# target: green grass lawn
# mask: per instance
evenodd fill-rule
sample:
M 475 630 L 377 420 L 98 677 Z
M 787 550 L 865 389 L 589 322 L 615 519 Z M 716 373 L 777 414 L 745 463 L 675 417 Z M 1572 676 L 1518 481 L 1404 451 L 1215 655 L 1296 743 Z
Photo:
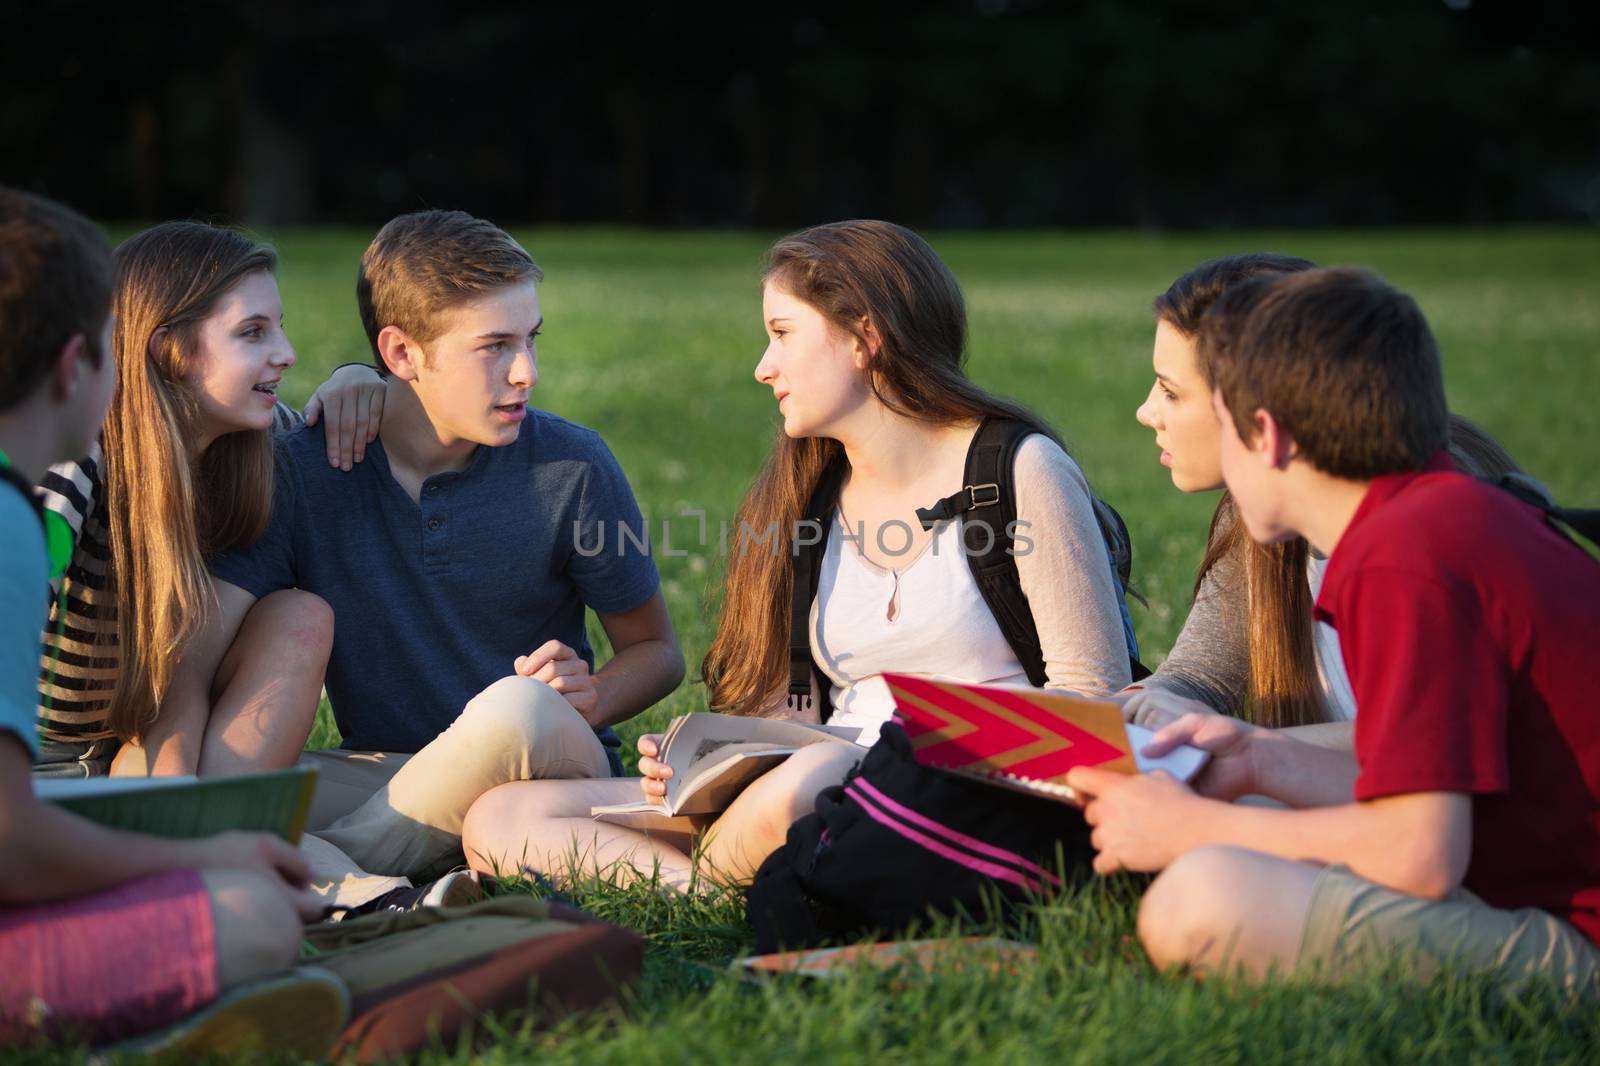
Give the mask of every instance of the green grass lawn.
M 723 971 L 746 942 L 736 900 L 668 902 L 648 892 L 603 889 L 582 896 L 597 914 L 646 931 L 652 949 L 638 997 L 621 1019 L 591 1019 L 539 1036 L 510 1027 L 482 1060 L 747 1061 L 759 1055 L 786 1061 L 1427 1061 L 1582 1060 L 1600 1053 L 1600 1011 L 1563 1008 L 1552 995 L 1501 995 L 1481 981 L 1445 977 L 1423 989 L 1385 978 L 1328 989 L 1284 982 L 1259 991 L 1156 974 L 1131 938 L 1137 883 L 1119 878 L 1026 913 L 1023 933 L 1042 947 L 1038 962 L 1007 978 L 974 971 L 885 980 L 868 975 L 831 987 L 747 986 Z M 1122 511 L 1135 538 L 1135 580 L 1151 604 L 1134 612 L 1146 662 L 1159 664 L 1181 624 L 1214 497 L 1177 494 L 1133 412 L 1149 388 L 1150 300 L 1180 272 L 1209 255 L 1264 248 L 1375 268 L 1419 299 L 1441 342 L 1452 408 L 1482 423 L 1565 502 L 1600 504 L 1593 407 L 1600 384 L 1600 240 L 1593 231 L 1457 230 L 1158 236 L 1130 233 L 933 236 L 966 290 L 971 315 L 971 376 L 991 389 L 1027 402 L 1057 425 L 1098 491 Z M 731 517 L 778 424 L 769 392 L 751 378 L 764 346 L 756 278 L 769 235 L 556 230 L 519 234 L 548 274 L 541 292 L 546 324 L 535 404 L 600 430 L 617 455 L 653 528 L 666 596 L 690 666 L 690 679 L 668 700 L 622 730 L 627 739 L 705 704 L 697 673 L 717 615 L 716 522 Z M 289 333 L 301 355 L 283 393 L 298 404 L 335 364 L 367 356 L 351 290 L 367 232 L 276 232 Z M 713 548 L 698 548 L 695 509 L 707 513 Z M 659 549 L 663 521 L 687 555 L 668 557 Z M 325 720 L 312 743 L 337 743 Z M 505 565 L 516 566 L 516 545 L 507 543 Z

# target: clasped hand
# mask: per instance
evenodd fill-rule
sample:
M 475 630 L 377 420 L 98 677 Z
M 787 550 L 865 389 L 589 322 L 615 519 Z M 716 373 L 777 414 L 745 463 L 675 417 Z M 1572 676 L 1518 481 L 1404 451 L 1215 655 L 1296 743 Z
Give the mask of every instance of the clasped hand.
M 515 674 L 544 682 L 561 695 L 592 726 L 599 726 L 599 693 L 587 662 L 572 648 L 553 638 L 528 655 L 519 656 L 514 663 Z

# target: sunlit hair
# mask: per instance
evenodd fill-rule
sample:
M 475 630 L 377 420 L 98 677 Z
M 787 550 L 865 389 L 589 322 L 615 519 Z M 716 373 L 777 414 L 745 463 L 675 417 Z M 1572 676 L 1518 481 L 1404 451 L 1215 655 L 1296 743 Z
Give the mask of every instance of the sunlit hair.
M 1269 252 L 1255 252 L 1222 256 L 1203 262 L 1182 275 L 1154 300 L 1154 309 L 1158 319 L 1166 322 L 1186 337 L 1193 339 L 1199 335 L 1202 321 L 1213 306 L 1224 294 L 1253 279 L 1272 278 L 1317 268 L 1316 264 L 1304 258 Z M 1198 369 L 1209 391 L 1214 379 L 1213 367 L 1197 351 Z
M 137 740 L 154 719 L 186 642 L 202 627 L 214 603 L 204 557 L 249 543 L 264 533 L 272 510 L 273 448 L 268 430 L 235 432 L 220 437 L 194 462 L 185 441 L 194 439 L 197 406 L 185 379 L 197 360 L 201 324 L 223 296 L 248 275 L 277 267 L 273 251 L 233 231 L 196 222 L 160 224 L 129 239 L 115 251 L 114 348 L 119 378 L 104 430 L 105 480 L 115 610 L 102 609 L 100 641 L 113 640 L 118 648 L 118 671 L 108 713 L 108 728 L 123 741 Z M 162 326 L 167 330 L 158 344 L 151 343 Z
M 814 307 L 837 331 L 868 343 L 861 323 L 870 322 L 878 347 L 868 366 L 872 393 L 889 409 L 922 422 L 948 425 L 995 417 L 1018 420 L 1059 443 L 1055 431 L 1027 409 L 991 396 L 964 376 L 968 324 L 962 292 L 949 270 L 927 243 L 904 227 L 881 221 L 849 221 L 809 228 L 779 240 L 768 252 L 762 281 Z M 729 555 L 719 627 L 702 665 L 712 708 L 732 713 L 753 714 L 769 708 L 787 685 L 793 534 L 825 470 L 844 459 L 840 442 L 824 437 L 793 439 L 779 431 L 768 459 L 739 507 L 737 529 L 776 530 L 777 544 L 735 542 Z
M 1313 606 L 1308 570 L 1311 549 L 1303 537 L 1264 546 L 1248 536 L 1230 494 L 1224 492 L 1212 519 L 1206 552 L 1194 582 L 1195 596 L 1223 562 L 1230 561 L 1233 580 L 1245 581 L 1248 605 L 1249 689 L 1246 713 L 1254 723 L 1276 729 L 1331 720 L 1333 711 L 1326 703 L 1315 657 Z M 1244 320 L 1276 278 L 1315 269 L 1308 260 L 1269 254 L 1252 254 L 1207 261 L 1176 281 L 1156 302 L 1156 314 L 1195 342 L 1197 366 L 1209 395 L 1216 358 L 1235 342 Z M 1506 473 L 1521 472 L 1507 452 L 1482 429 L 1463 417 L 1449 416 L 1449 451 L 1459 470 L 1494 482 Z
M 460 211 L 429 210 L 400 215 L 383 226 L 363 254 L 357 277 L 358 310 L 379 372 L 388 372 L 378 348 L 378 335 L 385 326 L 397 326 L 421 345 L 428 345 L 444 332 L 448 311 L 505 287 L 525 281 L 541 282 L 544 274 L 527 251 L 515 239 L 494 224 Z

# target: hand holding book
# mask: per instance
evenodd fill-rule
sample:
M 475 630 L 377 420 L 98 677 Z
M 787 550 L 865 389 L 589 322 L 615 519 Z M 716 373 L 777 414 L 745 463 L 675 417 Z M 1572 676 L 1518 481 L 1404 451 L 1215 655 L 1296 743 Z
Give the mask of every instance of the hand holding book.
M 78 819 L 95 822 L 106 828 L 139 835 L 110 841 L 139 851 L 146 872 L 190 868 L 205 871 L 237 870 L 251 873 L 278 887 L 303 920 L 313 921 L 323 916 L 323 901 L 308 887 L 312 873 L 305 855 L 293 844 L 300 836 L 316 780 L 315 770 L 296 766 L 287 770 L 205 779 L 176 777 L 146 778 L 32 779 L 35 799 Z
M 746 716 L 700 712 L 677 717 L 662 737 L 650 743 L 654 753 L 641 759 L 643 797 L 639 802 L 595 807 L 591 813 L 599 820 L 657 831 L 691 831 L 724 810 L 748 784 L 801 748 L 816 743 L 850 743 L 860 730 Z
M 1249 749 L 1254 738 L 1264 731 L 1240 719 L 1213 713 L 1192 713 L 1165 724 L 1155 732 L 1143 750 L 1149 755 L 1160 756 L 1185 746 L 1201 750 L 1209 756 L 1203 774 L 1196 775 L 1192 782 L 1197 792 L 1208 797 L 1231 801 L 1256 790 Z
M 663 734 L 646 734 L 639 737 L 636 745 L 639 755 L 637 767 L 641 776 L 640 785 L 647 801 L 660 804 L 665 803 L 667 780 L 673 776 L 673 768 L 661 759 Z
M 1208 820 L 1199 808 L 1218 803 L 1199 796 L 1185 784 L 1166 774 L 1123 775 L 1095 767 L 1079 766 L 1068 773 L 1069 785 L 1083 804 L 1084 818 L 1092 830 L 1091 842 L 1096 850 L 1093 869 L 1104 876 L 1123 870 L 1154 873 L 1164 869 L 1181 854 L 1203 841 L 1189 835 L 1202 830 Z
M 194 854 L 190 865 L 203 871 L 230 869 L 250 872 L 278 886 L 304 922 L 318 921 L 327 915 L 326 903 L 311 887 L 312 870 L 306 857 L 299 847 L 291 845 L 272 833 L 252 831 L 225 831 L 206 837 L 180 842 Z

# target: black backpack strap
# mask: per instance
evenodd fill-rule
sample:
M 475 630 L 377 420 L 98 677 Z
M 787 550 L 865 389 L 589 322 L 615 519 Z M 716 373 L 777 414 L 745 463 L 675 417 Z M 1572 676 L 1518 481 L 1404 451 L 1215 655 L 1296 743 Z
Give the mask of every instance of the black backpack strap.
M 1017 520 L 1014 475 L 1015 455 L 1023 440 L 1036 430 L 1020 421 L 990 417 L 983 421 L 969 446 L 961 490 L 916 513 L 925 531 L 941 522 L 961 518 L 965 552 L 978 589 L 1033 686 L 1043 687 L 1047 682 L 1041 641 L 1015 565 L 1013 523 Z M 811 658 L 809 618 L 844 470 L 842 457 L 825 472 L 807 508 L 807 518 L 821 523 L 822 535 L 816 544 L 795 544 L 794 591 L 791 601 L 789 700 L 795 710 L 804 708 L 815 676 L 823 703 L 818 715 L 825 722 L 833 710 L 828 700 L 828 682 Z M 1113 558 L 1113 567 L 1119 588 L 1126 592 L 1131 566 L 1131 544 L 1124 522 L 1114 509 L 1095 498 L 1095 514 Z M 1135 681 L 1150 674 L 1130 649 L 1130 663 Z
M 990 417 L 982 423 L 969 448 L 962 490 L 916 512 L 925 531 L 939 522 L 962 516 L 964 540 L 969 563 L 981 594 L 1033 685 L 1041 688 L 1047 682 L 1041 641 L 1016 568 L 1011 531 L 1017 517 L 1013 462 L 1022 441 L 1036 430 L 1022 422 Z M 1110 555 L 1119 593 L 1127 594 L 1131 575 L 1131 539 L 1119 512 L 1097 497 L 1092 498 L 1095 516 Z M 1135 681 L 1150 674 L 1130 645 L 1130 670 Z
M 836 505 L 844 471 L 844 460 L 841 454 L 825 469 L 807 506 L 804 521 L 817 523 L 822 536 L 814 543 L 802 543 L 797 530 L 793 546 L 793 581 L 790 612 L 788 701 L 792 710 L 801 711 L 809 705 L 814 679 L 820 696 L 819 720 L 826 721 L 831 715 L 832 708 L 829 696 L 829 683 L 815 663 L 810 644 L 810 611 L 817 592 L 821 567 L 832 525 L 831 516 Z
M 1012 551 L 1014 543 L 1012 529 L 1017 516 L 1013 473 L 1015 456 L 1021 441 L 1034 432 L 1032 427 L 1011 419 L 985 418 L 968 448 L 962 490 L 916 513 L 925 530 L 957 517 L 961 519 L 965 553 L 979 590 L 1032 684 L 1041 688 L 1046 681 L 1043 652 L 1029 604 L 1023 592 Z
M 1541 510 L 1548 519 L 1568 527 L 1595 545 L 1600 548 L 1600 510 L 1571 508 L 1565 508 L 1555 503 L 1537 482 L 1527 476 L 1513 473 L 1502 476 L 1498 482 L 1498 486 L 1522 501 Z

